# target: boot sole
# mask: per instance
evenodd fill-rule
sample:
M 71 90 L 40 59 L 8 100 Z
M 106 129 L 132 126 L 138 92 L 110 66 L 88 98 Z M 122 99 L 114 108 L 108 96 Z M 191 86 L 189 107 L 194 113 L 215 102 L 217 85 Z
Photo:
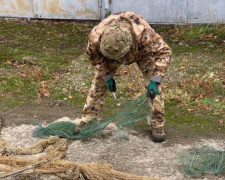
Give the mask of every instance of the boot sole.
M 165 141 L 165 136 L 163 137 L 154 137 L 153 135 L 152 140 L 155 142 L 161 142 Z

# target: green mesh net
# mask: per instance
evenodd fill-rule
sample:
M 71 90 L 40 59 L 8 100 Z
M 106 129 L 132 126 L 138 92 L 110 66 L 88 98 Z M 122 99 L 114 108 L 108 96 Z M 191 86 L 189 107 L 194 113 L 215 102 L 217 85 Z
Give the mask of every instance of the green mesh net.
M 225 172 L 225 152 L 215 149 L 215 148 L 208 145 L 199 145 L 182 152 L 179 154 L 180 160 L 182 163 L 187 174 L 197 176 L 202 174 L 203 173 L 220 174 L 224 174 Z
M 82 139 L 93 136 L 102 131 L 109 123 L 114 122 L 118 128 L 124 127 L 128 127 L 128 129 L 136 122 L 146 118 L 148 116 L 150 121 L 152 114 L 148 106 L 149 101 L 149 97 L 147 97 L 145 93 L 137 98 L 130 102 L 126 103 L 124 103 L 124 108 L 115 116 L 102 121 L 92 120 L 92 122 L 87 126 L 83 129 L 82 129 L 78 135 L 73 134 L 74 130 L 77 125 L 69 121 L 56 122 L 50 123 L 47 127 L 43 127 L 40 123 L 39 127 L 32 132 L 32 136 L 35 137 L 39 138 L 43 138 L 56 135 L 60 137 L 72 139 Z

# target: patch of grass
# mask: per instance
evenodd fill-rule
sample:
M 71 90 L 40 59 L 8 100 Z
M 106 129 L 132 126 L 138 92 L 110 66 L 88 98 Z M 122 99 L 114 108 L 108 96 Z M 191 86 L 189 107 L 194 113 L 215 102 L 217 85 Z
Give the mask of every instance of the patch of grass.
M 8 101 L 13 98 L 19 96 L 24 98 L 24 100 L 31 97 L 36 97 L 40 98 L 47 97 L 54 94 L 54 88 L 61 78 L 67 71 L 68 66 L 72 60 L 84 52 L 85 48 L 84 46 L 86 42 L 88 33 L 92 27 L 88 25 L 78 25 L 74 23 L 69 23 L 49 21 L 35 21 L 25 22 L 1 20 L 0 25 L 0 39 L 2 43 L 0 45 L 1 50 L 0 55 L 0 94 L 9 97 Z M 1 96 L 0 96 L 1 104 L 6 100 Z
M 181 128 L 185 127 L 185 129 L 192 129 L 192 131 L 199 135 L 209 135 L 217 133 L 225 133 L 225 127 L 221 124 L 219 122 L 220 119 L 223 118 L 223 115 L 214 114 L 210 111 L 204 110 L 204 112 L 201 110 L 197 111 L 196 106 L 185 105 L 181 104 L 171 105 L 171 101 L 166 101 L 166 106 L 165 117 L 167 120 L 166 124 L 169 126 L 173 127 L 177 127 L 177 126 Z M 195 111 L 190 111 L 190 112 L 186 109 L 195 107 Z
M 205 42 L 213 42 L 219 44 L 223 43 L 223 41 L 225 37 L 225 25 L 221 24 L 211 24 L 201 23 L 203 24 L 194 25 L 196 24 L 180 25 L 160 26 L 153 26 L 154 29 L 167 40 L 171 40 L 175 42 L 179 40 L 179 41 L 183 41 L 191 43 L 196 42 L 194 43 Z

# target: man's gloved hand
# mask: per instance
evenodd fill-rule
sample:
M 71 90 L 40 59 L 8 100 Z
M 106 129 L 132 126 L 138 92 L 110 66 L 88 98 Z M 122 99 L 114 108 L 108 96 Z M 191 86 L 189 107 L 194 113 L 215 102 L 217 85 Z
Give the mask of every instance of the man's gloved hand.
M 151 81 L 148 87 L 148 94 L 153 100 L 159 92 L 158 91 L 158 84 L 160 83 L 153 81 Z
M 112 92 L 116 92 L 116 84 L 114 79 L 112 78 L 106 82 L 107 86 L 108 89 Z

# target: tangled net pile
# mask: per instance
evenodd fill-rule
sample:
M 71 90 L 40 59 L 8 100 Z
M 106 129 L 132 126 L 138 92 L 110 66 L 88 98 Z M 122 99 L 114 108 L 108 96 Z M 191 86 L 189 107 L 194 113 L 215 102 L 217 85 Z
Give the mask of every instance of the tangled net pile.
M 30 173 L 35 174 L 53 174 L 59 177 L 67 179 L 84 180 L 120 180 L 160 180 L 157 178 L 152 178 L 144 176 L 138 176 L 130 174 L 119 172 L 114 170 L 111 165 L 102 163 L 94 163 L 84 164 L 63 160 L 66 154 L 66 150 L 68 146 L 67 140 L 56 136 L 51 136 L 51 137 L 39 140 L 39 142 L 32 146 L 27 148 L 17 148 L 12 146 L 6 142 L 0 139 L 0 172 L 4 172 L 4 174 L 0 173 L 0 179 L 5 177 L 8 175 L 5 172 L 18 170 L 25 167 L 29 167 L 32 165 L 44 162 L 46 162 L 37 167 L 33 168 L 27 168 L 27 171 L 20 172 L 28 174 Z M 37 159 L 26 158 L 22 158 L 14 157 L 14 155 L 31 155 L 44 152 L 45 150 L 45 155 Z
M 213 147 L 206 145 L 198 145 L 186 151 L 180 153 L 180 159 L 185 169 L 185 172 L 190 175 L 196 175 L 194 176 L 200 175 L 203 173 L 220 174 L 224 174 L 225 172 L 225 151 L 221 151 L 216 149 Z
M 69 121 L 59 122 L 54 122 L 50 124 L 46 127 L 44 127 L 40 124 L 38 128 L 33 131 L 32 135 L 33 137 L 42 138 L 51 136 L 55 136 L 55 135 L 60 137 L 72 139 L 81 139 L 89 137 L 94 135 L 100 132 L 108 125 L 112 122 L 115 122 L 117 127 L 119 128 L 126 127 L 130 127 L 136 122 L 146 118 L 148 116 L 150 120 L 152 116 L 152 114 L 150 110 L 149 111 L 148 103 L 150 103 L 150 99 L 145 95 L 147 94 L 143 94 L 136 99 L 127 104 L 125 104 L 124 108 L 115 116 L 102 121 L 93 120 L 92 123 L 87 126 L 83 129 L 82 129 L 78 135 L 73 134 L 74 130 L 77 125 Z
M 0 139 L 0 179 L 13 174 L 11 173 L 7 174 L 6 172 L 12 172 L 14 171 L 29 174 L 29 173 L 36 174 L 51 174 L 56 175 L 62 178 L 68 179 L 83 180 L 85 179 L 92 180 L 159 180 L 159 178 L 152 178 L 144 176 L 136 176 L 136 175 L 119 172 L 114 170 L 111 165 L 103 163 L 94 163 L 84 164 L 63 160 L 66 155 L 66 151 L 68 147 L 67 138 L 74 139 L 80 139 L 92 136 L 103 130 L 110 122 L 116 121 L 117 128 L 133 123 L 142 119 L 151 114 L 147 105 L 148 98 L 144 94 L 130 103 L 116 116 L 99 122 L 95 121 L 83 130 L 81 132 L 78 136 L 73 136 L 73 131 L 76 126 L 77 125 L 70 122 L 58 122 L 52 123 L 47 127 L 42 127 L 42 124 L 33 132 L 33 136 L 45 139 L 38 140 L 40 141 L 33 146 L 26 148 L 15 148 L 5 141 Z M 20 158 L 14 156 L 16 155 L 31 155 L 36 154 L 44 152 L 46 154 L 37 159 L 27 158 Z

